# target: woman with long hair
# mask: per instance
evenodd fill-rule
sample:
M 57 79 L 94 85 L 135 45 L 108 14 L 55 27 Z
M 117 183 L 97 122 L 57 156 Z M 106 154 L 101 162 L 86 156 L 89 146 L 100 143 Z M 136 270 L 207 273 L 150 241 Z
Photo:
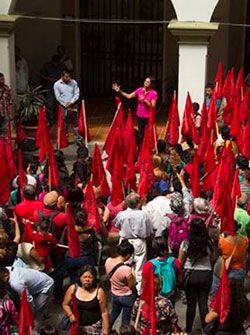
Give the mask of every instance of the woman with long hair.
M 77 316 L 73 312 L 73 298 L 75 295 L 75 301 L 79 322 L 79 327 L 84 335 L 109 335 L 109 319 L 106 296 L 102 288 L 98 287 L 96 270 L 93 266 L 85 265 L 79 272 L 78 283 L 70 286 L 65 294 L 62 306 L 65 314 L 68 316 L 71 323 L 75 323 L 77 320 Z
M 191 220 L 190 232 L 189 239 L 181 244 L 179 255 L 179 259 L 183 265 L 185 274 L 184 277 L 184 288 L 187 300 L 186 323 L 186 333 L 191 334 L 193 323 L 194 321 L 197 303 L 199 307 L 200 317 L 203 329 L 205 326 L 205 317 L 208 311 L 208 296 L 212 282 L 212 265 L 214 249 L 206 228 L 204 221 L 198 218 Z
M 117 247 L 117 256 L 113 258 L 107 258 L 105 265 L 106 272 L 109 277 L 111 283 L 112 303 L 112 308 L 111 312 L 110 319 L 111 328 L 118 316 L 122 311 L 122 323 L 129 324 L 133 305 L 136 298 L 136 296 L 134 293 L 136 282 L 135 278 L 133 274 L 131 266 L 126 263 L 133 254 L 134 252 L 134 247 L 127 239 L 123 239 Z

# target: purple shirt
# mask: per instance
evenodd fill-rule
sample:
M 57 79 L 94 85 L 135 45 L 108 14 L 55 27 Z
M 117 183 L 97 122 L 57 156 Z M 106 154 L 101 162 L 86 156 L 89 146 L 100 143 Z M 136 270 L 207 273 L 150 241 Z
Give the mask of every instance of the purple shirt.
M 135 92 L 134 92 L 137 98 L 137 109 L 136 114 L 138 117 L 145 118 L 149 118 L 149 108 L 143 101 L 144 99 L 150 102 L 153 100 L 157 101 L 158 96 L 156 91 L 151 89 L 151 90 L 146 91 L 144 87 L 143 87 L 136 89 Z

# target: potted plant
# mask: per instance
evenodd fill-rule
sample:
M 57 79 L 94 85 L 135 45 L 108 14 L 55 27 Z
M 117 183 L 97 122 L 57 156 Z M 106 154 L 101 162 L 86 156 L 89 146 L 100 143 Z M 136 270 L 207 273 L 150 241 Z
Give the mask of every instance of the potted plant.
M 42 86 L 38 86 L 34 88 L 29 86 L 23 94 L 18 95 L 18 106 L 17 106 L 15 119 L 16 123 L 20 123 L 28 136 L 30 137 L 34 137 L 37 129 L 38 116 L 40 107 L 45 103 L 44 94 L 47 90 L 42 89 Z

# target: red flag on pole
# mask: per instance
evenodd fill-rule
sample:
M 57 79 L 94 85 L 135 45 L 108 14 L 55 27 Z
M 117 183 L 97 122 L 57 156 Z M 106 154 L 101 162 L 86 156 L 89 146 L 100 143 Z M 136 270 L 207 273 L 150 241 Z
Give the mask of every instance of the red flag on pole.
M 130 152 L 129 150 L 128 157 L 126 170 L 125 179 L 125 185 L 128 190 L 136 190 L 136 183 L 135 168 L 134 157 L 132 149 Z
M 121 129 L 117 128 L 116 131 L 112 145 L 110 154 L 108 158 L 106 169 L 110 172 L 111 176 L 112 187 L 111 194 L 111 201 L 113 206 L 115 206 L 122 202 L 124 198 L 123 193 L 123 188 L 122 181 L 124 176 L 124 172 L 123 155 L 121 155 L 122 149 L 122 142 L 120 130 Z
M 93 185 L 91 181 L 88 181 L 84 191 L 84 201 L 83 206 L 87 214 L 87 221 L 89 226 L 93 227 L 96 232 L 99 233 L 100 229 L 100 217 L 97 205 L 93 188 Z
M 65 131 L 65 127 L 63 113 L 63 107 L 60 105 L 59 104 L 58 111 L 58 121 L 57 138 L 57 146 L 58 150 L 62 149 L 68 146 L 68 143 Z
M 103 151 L 104 149 L 108 155 L 110 154 L 113 141 L 115 136 L 116 128 L 118 127 L 120 130 L 122 138 L 124 139 L 124 114 L 122 105 L 121 101 L 117 96 L 116 101 L 117 105 L 117 109 L 113 120 L 111 125 L 103 147 Z M 124 143 L 123 146 L 124 148 Z
M 216 98 L 217 98 L 221 99 L 222 97 L 223 80 L 223 65 L 221 60 L 218 65 L 217 74 L 216 72 L 215 81 L 215 92 Z
M 151 154 L 150 139 L 149 128 L 147 127 L 144 134 L 144 137 L 141 149 L 140 154 L 141 159 L 139 167 L 140 171 L 140 175 L 137 193 L 140 195 L 142 199 L 146 199 L 147 196 L 149 191 L 153 185 L 154 181 L 155 181 L 153 169 L 152 159 Z
M 69 335 L 80 335 L 79 320 L 79 315 L 77 307 L 76 297 L 75 294 L 72 294 L 72 312 L 76 320 L 77 321 L 73 323 L 70 328 Z
M 241 68 L 238 73 L 238 75 L 236 83 L 236 92 L 237 98 L 240 100 L 238 101 L 242 101 L 244 96 L 245 86 L 244 78 L 243 69 Z
M 219 286 L 210 304 L 210 306 L 215 312 L 219 314 L 219 320 L 222 325 L 225 321 L 231 308 L 231 288 L 230 283 L 225 265 L 224 263 L 222 275 Z
M 249 114 L 250 116 L 250 94 L 248 89 L 246 89 L 244 94 L 243 99 L 240 103 L 239 106 L 239 114 L 241 123 L 244 124 L 246 123 L 248 116 Z
M 187 137 L 195 144 L 198 144 L 199 142 L 199 136 L 197 130 L 196 126 L 195 128 L 194 115 L 194 111 L 190 95 L 188 92 L 187 97 L 184 112 L 183 117 L 181 130 L 181 134 L 182 134 L 184 138 Z
M 85 144 L 87 146 L 88 146 L 88 142 L 91 140 L 89 129 L 87 124 L 86 113 L 85 104 L 83 99 L 82 101 L 79 118 L 78 125 L 78 134 L 84 138 Z
M 131 110 L 129 109 L 126 123 L 125 128 L 125 138 L 126 140 L 124 141 L 125 147 L 125 153 L 124 158 L 125 156 L 125 161 L 127 161 L 129 156 L 129 154 L 132 150 L 132 153 L 135 160 L 136 154 L 136 144 L 135 131 L 133 123 L 133 118 Z
M 75 228 L 74 220 L 72 215 L 72 211 L 70 207 L 68 205 L 67 207 L 66 217 L 67 227 L 67 234 L 68 248 L 69 246 L 68 252 L 70 257 L 75 258 L 80 257 L 81 253 L 81 248 L 79 238 L 77 232 Z
M 245 155 L 250 161 L 250 144 L 249 146 L 250 140 L 250 114 L 246 123 L 245 127 L 243 128 L 242 135 L 242 154 Z
M 18 334 L 21 335 L 30 335 L 32 334 L 32 330 L 34 327 L 34 322 L 31 310 L 27 299 L 27 294 L 25 289 L 22 293 L 21 297 L 20 308 L 20 315 L 18 325 Z
M 51 143 L 49 143 L 48 148 L 47 154 L 48 156 L 48 183 L 51 190 L 51 187 L 56 187 L 56 189 L 59 185 L 59 175 L 57 162 L 54 154 L 54 150 L 53 147 Z
M 166 126 L 165 135 L 165 139 L 173 146 L 174 146 L 178 143 L 179 135 L 179 128 L 180 124 L 179 115 L 177 104 L 176 91 L 174 91 L 174 92 L 171 103 L 169 112 L 168 121 Z
M 241 195 L 241 191 L 239 181 L 239 168 L 238 168 L 235 170 L 233 184 L 231 194 L 231 198 L 234 204 L 235 202 L 236 204 L 236 199 L 240 197 Z
M 235 90 L 235 79 L 234 68 L 230 69 L 232 70 L 229 70 L 226 76 L 223 87 L 222 92 L 222 97 L 224 97 L 228 100 L 227 101 L 234 95 L 236 91 Z
M 38 127 L 36 137 L 36 145 L 39 149 L 39 160 L 40 162 L 44 160 L 48 151 L 48 148 L 50 141 L 49 131 L 47 125 L 46 117 L 46 113 L 45 106 L 41 106 L 39 112 L 38 123 Z
M 210 103 L 209 105 L 207 115 L 208 113 L 208 125 L 207 123 L 208 128 L 212 129 L 214 126 L 216 122 L 217 118 L 217 100 L 215 94 L 216 93 L 214 93 L 211 98 Z
M 239 114 L 238 101 L 235 95 L 234 97 L 233 95 L 232 100 L 232 108 L 233 106 L 232 112 L 232 116 L 230 130 L 230 135 L 235 137 L 236 139 L 240 133 L 241 129 L 240 117 Z
M 142 314 L 143 318 L 149 322 L 149 324 L 145 329 L 142 334 L 143 335 L 152 334 L 150 335 L 155 335 L 156 333 L 156 328 L 157 320 L 156 316 L 155 295 L 154 275 L 154 271 L 153 264 L 149 261 L 145 263 L 142 272 L 143 283 L 142 288 L 141 299 L 144 303 L 142 307 Z
M 158 138 L 157 131 L 155 123 L 155 110 L 151 103 L 149 113 L 149 120 L 148 125 L 150 137 L 150 142 L 151 152 L 157 152 L 157 140 Z
M 107 182 L 106 175 L 103 165 L 100 152 L 97 144 L 95 144 L 93 156 L 92 161 L 92 180 L 93 184 L 95 187 L 99 187 L 100 185 L 100 189 L 101 195 L 105 196 L 109 196 L 110 194 L 110 190 Z

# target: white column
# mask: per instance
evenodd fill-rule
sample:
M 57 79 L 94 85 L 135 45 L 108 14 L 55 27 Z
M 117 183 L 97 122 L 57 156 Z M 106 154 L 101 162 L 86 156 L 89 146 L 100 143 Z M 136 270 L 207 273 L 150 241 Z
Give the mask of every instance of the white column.
M 7 85 L 11 86 L 12 92 L 15 92 L 15 54 L 14 47 L 15 43 L 14 34 L 12 34 L 9 36 L 1 36 L 1 31 L 0 33 L 0 72 L 4 74 L 6 83 Z
M 207 58 L 207 51 L 210 37 L 218 30 L 218 24 L 201 22 L 187 22 L 172 20 L 168 26 L 173 35 L 177 36 L 179 40 L 178 42 L 179 48 L 179 61 L 178 84 L 178 107 L 181 121 L 183 115 L 187 92 L 189 92 L 193 102 L 195 101 L 202 105 L 204 98 L 204 91 L 206 80 Z

